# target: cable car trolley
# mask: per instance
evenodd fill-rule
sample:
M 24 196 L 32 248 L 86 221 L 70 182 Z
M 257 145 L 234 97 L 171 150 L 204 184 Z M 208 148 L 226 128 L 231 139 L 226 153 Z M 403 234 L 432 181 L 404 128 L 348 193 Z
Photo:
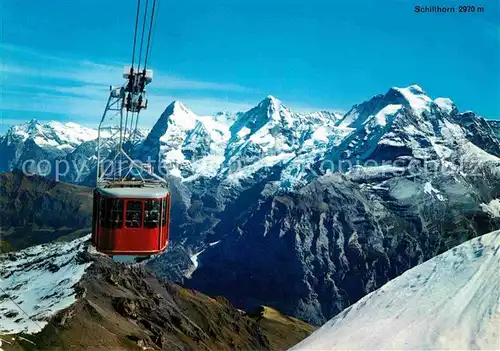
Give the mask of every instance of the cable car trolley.
M 146 85 L 152 82 L 154 72 L 147 67 L 151 44 L 151 35 L 155 12 L 156 0 L 153 0 L 152 10 L 148 8 L 148 0 L 142 10 L 140 0 L 138 0 L 133 45 L 132 64 L 125 67 L 123 77 L 127 81 L 120 87 L 111 86 L 107 104 L 99 125 L 98 132 L 96 184 L 93 195 L 92 243 L 98 251 L 111 256 L 133 256 L 146 257 L 160 253 L 167 247 L 169 239 L 170 212 L 171 200 L 169 188 L 166 180 L 155 174 L 151 164 L 135 160 L 130 156 L 141 139 L 138 123 L 141 110 L 147 109 Z M 149 21 L 149 29 L 143 64 L 141 67 L 145 29 Z M 144 11 L 140 41 L 138 46 L 139 13 Z

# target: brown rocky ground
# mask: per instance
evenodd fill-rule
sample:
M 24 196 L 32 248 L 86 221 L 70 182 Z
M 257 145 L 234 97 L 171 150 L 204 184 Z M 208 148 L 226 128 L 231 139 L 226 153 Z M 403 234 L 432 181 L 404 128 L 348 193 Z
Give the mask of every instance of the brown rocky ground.
M 104 256 L 85 253 L 79 259 L 94 261 L 76 287 L 79 298 L 71 307 L 58 313 L 46 327 L 39 334 L 27 336 L 35 345 L 21 340 L 9 345 L 3 344 L 4 350 L 216 350 L 282 350 L 294 345 L 312 332 L 313 327 L 296 319 L 285 316 L 273 309 L 266 307 L 259 307 L 247 313 L 235 308 L 224 298 L 212 298 L 193 290 L 189 290 L 169 282 L 159 280 L 141 265 L 127 265 L 115 262 Z

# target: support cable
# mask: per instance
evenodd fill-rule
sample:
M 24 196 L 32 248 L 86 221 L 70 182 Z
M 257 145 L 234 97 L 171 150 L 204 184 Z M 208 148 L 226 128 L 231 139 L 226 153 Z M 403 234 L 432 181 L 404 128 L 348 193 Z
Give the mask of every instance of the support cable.
M 134 32 L 133 49 L 132 57 L 131 68 L 133 70 L 134 63 L 135 57 L 136 42 L 138 23 L 140 8 L 140 6 L 141 0 L 138 0 L 138 3 L 136 13 L 135 28 Z
M 137 68 L 137 72 L 140 72 L 140 68 L 142 56 L 143 48 L 144 35 L 146 24 L 146 20 L 148 8 L 148 4 L 149 0 L 146 0 L 146 4 L 145 6 L 143 19 L 142 28 L 141 40 L 140 47 L 138 64 Z
M 40 330 L 40 333 L 44 328 L 37 321 L 32 318 L 4 289 L 0 287 L 0 291 L 1 291 L 3 295 L 7 296 L 8 299 L 28 318 L 28 320 L 35 324 Z M 59 343 L 63 349 L 64 350 L 66 349 L 64 344 L 57 331 L 57 329 L 55 325 L 49 320 L 48 319 L 48 324 L 52 324 L 52 326 L 55 330 L 55 335 L 58 340 Z M 36 346 L 36 344 L 32 341 L 23 337 L 19 336 L 22 340 L 24 340 Z
M 153 24 L 156 26 L 155 10 L 156 6 L 156 0 L 153 0 L 153 4 L 151 16 L 147 43 L 145 60 L 144 67 L 144 75 L 146 70 L 148 61 L 151 43 L 151 39 L 152 33 L 154 29 Z

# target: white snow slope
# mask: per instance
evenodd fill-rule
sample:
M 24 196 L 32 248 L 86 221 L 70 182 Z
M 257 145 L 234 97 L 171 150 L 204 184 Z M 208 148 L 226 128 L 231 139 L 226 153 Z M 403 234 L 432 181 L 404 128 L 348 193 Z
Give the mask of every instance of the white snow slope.
M 408 271 L 362 299 L 332 319 L 305 340 L 295 346 L 292 350 L 312 350 L 399 349 L 404 350 L 457 349 L 500 349 L 500 230 L 471 240 L 440 255 Z
M 53 243 L 36 246 L 17 252 L 0 255 L 0 334 L 37 333 L 47 324 L 47 319 L 59 311 L 68 307 L 76 301 L 74 285 L 80 280 L 90 263 L 80 263 L 77 259 L 78 253 L 87 249 L 87 243 L 90 235 L 67 243 Z

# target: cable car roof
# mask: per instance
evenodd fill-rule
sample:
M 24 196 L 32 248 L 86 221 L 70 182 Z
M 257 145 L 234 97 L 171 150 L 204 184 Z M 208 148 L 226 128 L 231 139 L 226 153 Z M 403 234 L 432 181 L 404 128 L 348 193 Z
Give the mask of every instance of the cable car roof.
M 167 196 L 169 192 L 168 189 L 161 187 L 116 187 L 110 188 L 96 187 L 97 191 L 103 196 L 119 198 L 132 198 L 149 199 L 162 198 Z

